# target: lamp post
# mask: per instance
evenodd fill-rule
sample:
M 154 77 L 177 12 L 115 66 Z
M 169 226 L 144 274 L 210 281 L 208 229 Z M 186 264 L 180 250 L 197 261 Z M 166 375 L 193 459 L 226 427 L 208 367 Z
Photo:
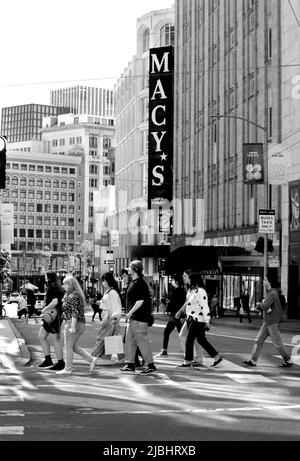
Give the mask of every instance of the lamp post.
M 271 184 L 270 186 L 270 190 L 269 192 L 268 175 L 268 148 L 267 131 L 267 127 L 258 124 L 246 118 L 238 116 L 228 115 L 222 115 L 216 114 L 218 115 L 208 115 L 209 118 L 231 118 L 240 120 L 251 124 L 264 131 L 265 136 L 264 145 L 265 143 L 264 162 L 264 205 L 266 209 L 271 208 L 271 203 L 269 203 L 269 199 L 271 200 Z M 268 270 L 268 235 L 266 232 L 264 235 L 264 278 L 267 274 Z

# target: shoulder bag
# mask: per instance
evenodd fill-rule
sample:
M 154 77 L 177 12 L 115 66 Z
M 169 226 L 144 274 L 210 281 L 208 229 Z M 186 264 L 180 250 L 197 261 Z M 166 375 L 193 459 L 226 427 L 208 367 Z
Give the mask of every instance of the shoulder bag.
M 52 323 L 57 316 L 58 312 L 56 308 L 54 307 L 49 307 L 45 309 L 42 315 L 42 319 L 47 323 Z

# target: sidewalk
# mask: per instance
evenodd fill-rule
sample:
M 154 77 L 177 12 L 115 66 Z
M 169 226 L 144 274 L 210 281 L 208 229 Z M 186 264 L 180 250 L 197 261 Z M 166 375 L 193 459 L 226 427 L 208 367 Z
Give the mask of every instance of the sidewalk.
M 11 366 L 16 364 L 24 366 L 30 361 L 30 353 L 24 339 L 20 334 L 13 324 L 13 322 L 7 317 L 4 319 L 0 320 L 0 366 L 3 365 L 4 367 L 11 368 Z

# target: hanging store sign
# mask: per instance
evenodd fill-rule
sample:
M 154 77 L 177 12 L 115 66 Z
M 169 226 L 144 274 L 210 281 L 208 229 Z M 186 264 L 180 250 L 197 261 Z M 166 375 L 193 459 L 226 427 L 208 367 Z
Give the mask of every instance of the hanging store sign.
M 174 61 L 174 49 L 171 45 L 167 47 L 155 48 L 149 49 L 149 121 L 148 144 L 149 148 L 148 167 L 148 208 L 151 209 L 155 204 L 160 205 L 172 201 L 173 195 L 173 83 Z
M 243 172 L 244 184 L 264 184 L 264 174 L 263 143 L 257 143 L 255 144 L 251 143 L 243 143 Z

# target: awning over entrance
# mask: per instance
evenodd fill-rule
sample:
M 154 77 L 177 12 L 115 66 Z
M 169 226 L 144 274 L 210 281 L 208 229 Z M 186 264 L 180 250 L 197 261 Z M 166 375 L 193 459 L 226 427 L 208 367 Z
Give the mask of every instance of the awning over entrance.
M 130 250 L 131 252 L 131 257 L 132 259 L 153 258 L 166 258 L 169 256 L 170 252 L 170 245 L 140 245 L 138 246 L 132 246 Z
M 167 274 L 181 273 L 188 268 L 198 272 L 208 270 L 216 270 L 219 268 L 218 261 L 221 256 L 230 256 L 232 257 L 249 254 L 249 252 L 243 248 L 238 247 L 210 246 L 194 246 L 190 245 L 180 247 L 172 251 L 166 260 L 166 270 Z

